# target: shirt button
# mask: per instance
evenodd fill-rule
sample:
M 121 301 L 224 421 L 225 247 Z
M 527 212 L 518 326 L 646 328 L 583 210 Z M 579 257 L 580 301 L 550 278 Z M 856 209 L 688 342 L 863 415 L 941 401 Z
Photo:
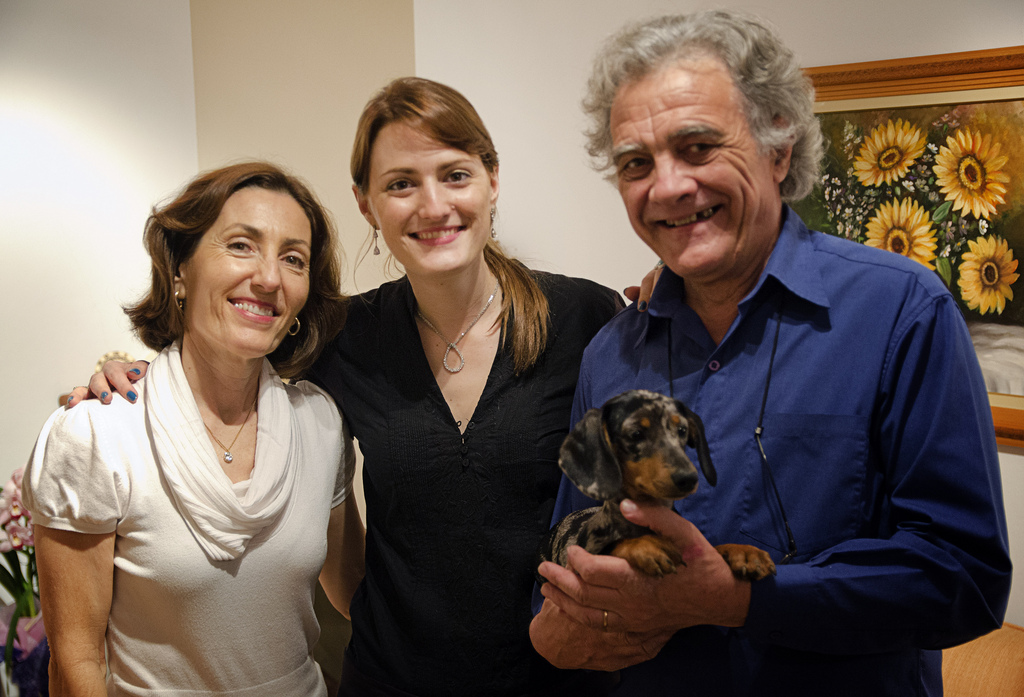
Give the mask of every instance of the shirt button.
M 708 367 L 713 373 L 719 370 L 721 366 L 717 360 L 713 360 L 708 363 Z
M 461 453 L 465 455 L 466 454 L 468 453 L 468 447 L 467 445 L 463 445 L 461 448 Z
M 469 422 L 467 428 L 469 429 L 473 429 L 475 424 L 473 423 L 475 422 Z

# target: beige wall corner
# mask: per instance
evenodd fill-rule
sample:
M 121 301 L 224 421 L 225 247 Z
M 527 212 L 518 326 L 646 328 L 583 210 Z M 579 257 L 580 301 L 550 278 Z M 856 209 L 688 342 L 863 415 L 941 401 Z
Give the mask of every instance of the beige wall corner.
M 190 0 L 199 167 L 201 171 L 244 159 L 261 158 L 281 164 L 308 181 L 335 216 L 346 258 L 345 291 L 354 292 L 372 289 L 382 281 L 380 257 L 365 259 L 354 280 L 351 270 L 367 238 L 368 226 L 358 212 L 351 191 L 348 162 L 358 116 L 367 99 L 389 79 L 415 73 L 413 0 L 303 0 L 285 3 L 278 0 Z

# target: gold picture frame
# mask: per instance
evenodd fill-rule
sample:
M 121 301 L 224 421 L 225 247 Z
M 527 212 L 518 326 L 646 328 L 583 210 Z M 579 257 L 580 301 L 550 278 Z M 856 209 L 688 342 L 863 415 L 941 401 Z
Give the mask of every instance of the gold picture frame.
M 811 67 L 804 70 L 816 87 L 816 112 L 852 111 L 946 103 L 969 103 L 1010 99 L 1024 99 L 1024 45 L 993 49 L 867 62 Z M 1024 448 L 1024 396 L 989 393 L 997 442 L 1002 445 Z

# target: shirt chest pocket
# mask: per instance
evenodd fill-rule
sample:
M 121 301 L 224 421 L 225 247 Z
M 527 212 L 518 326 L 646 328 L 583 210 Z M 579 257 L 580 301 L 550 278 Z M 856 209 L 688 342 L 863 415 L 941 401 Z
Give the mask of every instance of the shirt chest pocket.
M 758 457 L 748 476 L 745 506 L 745 519 L 740 531 L 759 546 L 784 553 L 789 551 L 782 510 L 792 530 L 797 549 L 797 559 L 805 559 L 839 542 L 861 534 L 869 505 L 869 418 L 860 416 L 809 414 L 776 414 L 766 413 L 763 424 L 762 442 L 771 474 Z M 772 475 L 778 492 L 772 485 Z

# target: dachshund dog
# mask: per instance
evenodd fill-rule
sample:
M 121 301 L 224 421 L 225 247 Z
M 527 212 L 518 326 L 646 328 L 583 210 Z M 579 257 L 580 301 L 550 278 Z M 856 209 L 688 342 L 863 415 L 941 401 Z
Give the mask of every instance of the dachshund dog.
M 553 527 L 540 552 L 540 558 L 566 566 L 568 546 L 577 545 L 594 554 L 609 554 L 623 558 L 644 575 L 659 577 L 671 573 L 683 562 L 679 551 L 669 539 L 624 519 L 618 504 L 626 497 L 638 502 L 656 502 L 665 506 L 694 492 L 698 484 L 698 472 L 684 451 L 687 444 L 696 450 L 700 467 L 709 485 L 715 486 L 717 479 L 700 418 L 678 400 L 645 390 L 632 390 L 612 398 L 599 409 L 591 409 L 567 436 L 560 449 L 559 465 L 570 481 L 589 497 L 604 501 L 603 505 L 574 512 Z M 767 552 L 749 545 L 726 544 L 716 547 L 738 578 L 757 580 L 775 572 L 775 566 Z

